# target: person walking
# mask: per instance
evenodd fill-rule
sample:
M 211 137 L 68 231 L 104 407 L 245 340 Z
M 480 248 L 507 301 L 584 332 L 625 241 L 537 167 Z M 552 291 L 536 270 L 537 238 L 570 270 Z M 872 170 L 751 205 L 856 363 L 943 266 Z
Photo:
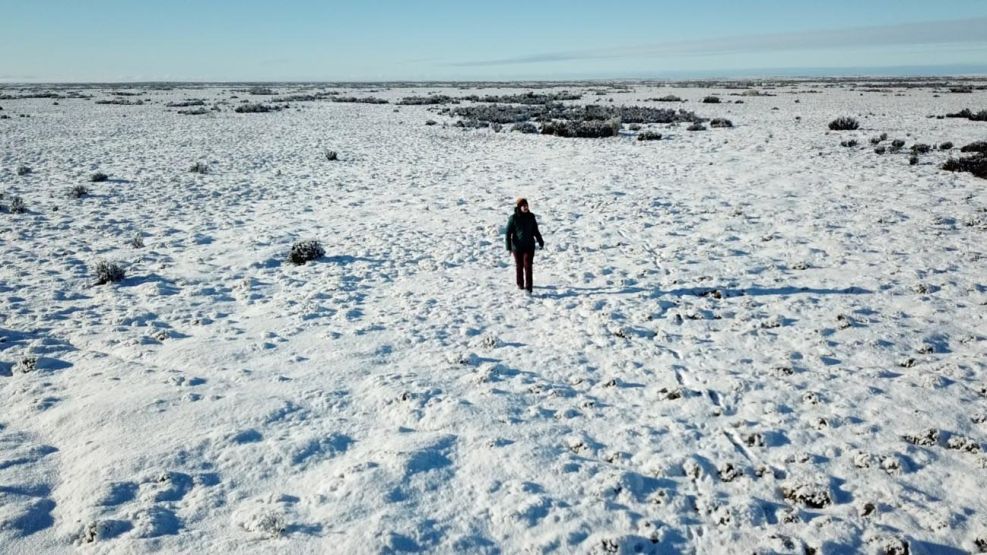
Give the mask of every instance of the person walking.
M 539 248 L 544 248 L 544 241 L 539 231 L 535 215 L 531 213 L 526 199 L 521 197 L 516 200 L 514 212 L 509 218 L 506 229 L 506 244 L 507 250 L 512 252 L 515 260 L 516 272 L 516 284 L 519 289 L 525 289 L 530 294 L 533 288 L 533 279 L 532 275 L 533 259 L 536 242 Z

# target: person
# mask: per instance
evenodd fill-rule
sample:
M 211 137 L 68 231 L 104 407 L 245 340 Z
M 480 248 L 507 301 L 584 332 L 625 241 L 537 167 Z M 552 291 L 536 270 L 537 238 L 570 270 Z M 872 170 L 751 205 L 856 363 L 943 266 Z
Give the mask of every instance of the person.
M 532 275 L 533 259 L 536 241 L 540 249 L 544 247 L 544 241 L 539 231 L 535 215 L 531 213 L 526 199 L 522 197 L 516 200 L 514 214 L 510 216 L 506 229 L 506 248 L 513 253 L 516 269 L 516 284 L 519 289 L 525 289 L 530 294 L 533 288 L 533 279 Z

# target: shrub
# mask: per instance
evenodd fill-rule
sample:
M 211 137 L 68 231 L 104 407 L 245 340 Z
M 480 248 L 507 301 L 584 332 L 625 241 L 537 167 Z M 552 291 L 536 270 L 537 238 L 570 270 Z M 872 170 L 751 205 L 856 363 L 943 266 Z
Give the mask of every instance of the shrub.
M 851 148 L 857 146 L 858 142 L 856 140 L 850 139 L 852 140 L 847 140 L 841 141 L 840 145 L 843 147 Z
M 32 173 L 32 169 L 30 167 L 22 165 L 17 168 L 16 172 L 18 176 L 24 176 L 28 175 Z
M 86 196 L 89 194 L 89 190 L 83 185 L 79 184 L 72 187 L 69 191 L 68 196 L 71 198 L 78 199 Z
M 145 245 L 143 239 L 143 233 L 139 231 L 134 234 L 129 243 L 131 247 L 136 248 L 143 248 Z
M 977 142 L 970 143 L 966 145 L 961 148 L 961 152 L 966 153 L 974 152 L 982 154 L 987 155 L 987 141 L 975 141 Z
M 189 168 L 189 172 L 193 173 L 202 174 L 206 174 L 209 172 L 209 168 L 207 164 L 203 162 L 198 161 Z
M 95 172 L 90 177 L 90 182 L 105 182 L 110 178 L 105 173 L 99 172 Z
M 345 103 L 355 103 L 378 104 L 389 104 L 388 100 L 375 97 L 357 97 L 333 96 L 329 98 L 332 102 Z
M 428 119 L 425 123 L 426 126 L 433 126 L 437 124 L 436 120 Z
M 238 106 L 233 110 L 237 113 L 265 113 L 270 112 L 275 110 L 275 108 L 269 105 L 261 104 L 246 103 Z
M 917 154 L 925 154 L 931 151 L 931 146 L 927 144 L 921 143 L 915 143 L 911 148 L 912 153 Z
M 654 99 L 653 100 L 661 102 L 681 102 L 684 100 L 676 95 L 667 95 L 662 97 Z
M 710 122 L 710 127 L 715 128 L 732 128 L 733 126 L 732 121 L 728 119 L 722 118 L 713 118 Z
M 437 95 L 405 97 L 395 103 L 397 104 L 402 105 L 435 105 L 442 104 L 459 103 L 458 99 L 446 95 L 436 94 Z
M 942 143 L 937 146 L 941 150 L 948 150 L 952 149 L 954 145 L 953 144 L 953 143 L 948 141 Z
M 637 134 L 637 141 L 648 141 L 659 140 L 662 138 L 662 134 L 657 132 L 649 131 L 645 131 Z
M 943 170 L 957 172 L 968 172 L 980 178 L 987 179 L 987 156 L 980 154 L 979 155 L 969 156 L 957 159 L 951 158 L 944 163 L 942 167 Z
M 165 107 L 176 108 L 183 108 L 201 106 L 205 106 L 205 101 L 200 99 L 191 99 L 183 101 L 167 103 Z
M 904 141 L 899 139 L 896 139 L 892 141 L 891 145 L 892 151 L 896 151 L 900 149 L 905 145 Z
M 327 161 L 337 161 L 338 159 L 338 154 L 336 151 L 332 150 L 327 150 L 325 154 L 325 157 Z
M 19 196 L 12 196 L 11 199 L 11 203 L 9 207 L 10 213 L 15 214 L 19 214 L 27 212 L 25 201 Z
M 834 131 L 855 130 L 859 128 L 859 124 L 857 120 L 849 117 L 841 117 L 834 120 L 829 123 L 829 129 Z
M 947 113 L 944 117 L 951 118 L 961 118 L 965 119 L 974 116 L 970 109 L 964 109 L 960 111 L 955 113 Z
M 204 115 L 209 113 L 209 110 L 202 108 L 195 108 L 197 109 L 184 110 L 180 110 L 176 113 L 183 115 Z M 218 111 L 218 107 L 214 107 L 215 110 Z
M 917 165 L 919 161 L 919 159 L 917 155 L 913 154 L 909 157 L 909 164 L 912 165 Z
M 550 121 L 543 124 L 541 131 L 542 134 L 564 137 L 591 138 L 598 138 L 616 136 L 619 132 L 621 124 L 619 119 L 615 118 L 605 121 L 598 121 L 594 120 L 586 121 Z
M 511 131 L 516 131 L 527 134 L 534 134 L 539 132 L 538 127 L 534 124 L 530 122 L 524 122 L 522 123 L 517 123 L 512 126 Z
M 888 138 L 888 137 L 887 133 L 882 133 L 880 136 L 871 138 L 869 142 L 873 145 L 876 145 L 882 142 Z
M 687 131 L 702 131 L 706 130 L 706 127 L 699 122 L 693 122 L 687 129 Z
M 628 125 L 628 129 L 631 131 L 640 131 L 641 127 L 641 125 L 636 123 Z
M 710 95 L 712 96 L 707 96 L 703 98 L 702 102 L 705 103 L 712 104 L 719 103 L 722 101 L 719 97 Z
M 96 285 L 102 285 L 108 283 L 115 283 L 123 280 L 125 276 L 125 272 L 121 266 L 115 262 L 103 260 L 98 260 L 95 265 L 93 270 L 96 278 Z
M 292 246 L 289 255 L 290 262 L 297 265 L 302 265 L 309 261 L 318 259 L 324 256 L 325 252 L 320 242 L 313 240 L 305 240 L 296 243 Z
M 881 155 L 885 154 L 887 148 L 883 146 L 879 146 L 874 149 L 875 154 Z

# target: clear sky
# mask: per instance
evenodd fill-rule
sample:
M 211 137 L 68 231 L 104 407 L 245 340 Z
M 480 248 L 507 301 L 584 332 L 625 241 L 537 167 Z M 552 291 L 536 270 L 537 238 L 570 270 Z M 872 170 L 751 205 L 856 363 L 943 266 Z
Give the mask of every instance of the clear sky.
M 320 81 L 647 78 L 703 76 L 751 76 L 811 73 L 847 74 L 857 72 L 916 74 L 987 73 L 987 0 L 711 0 L 705 1 L 583 0 L 369 0 L 348 2 L 307 0 L 0 0 L 0 81 L 276 81 L 291 80 Z

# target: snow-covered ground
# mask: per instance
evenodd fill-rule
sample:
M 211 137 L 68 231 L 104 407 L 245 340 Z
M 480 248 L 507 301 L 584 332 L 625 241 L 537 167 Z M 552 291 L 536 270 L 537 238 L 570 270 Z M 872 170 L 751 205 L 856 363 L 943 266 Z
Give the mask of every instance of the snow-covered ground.
M 664 105 L 643 99 L 678 93 L 702 117 L 729 117 L 736 127 L 698 132 L 661 125 L 662 141 L 563 138 L 458 128 L 426 107 L 300 101 L 277 113 L 181 115 L 163 104 L 187 98 L 264 100 L 225 87 L 147 92 L 144 106 L 96 105 L 109 91 L 87 91 L 94 99 L 0 100 L 0 205 L 22 196 L 28 213 L 0 215 L 0 552 L 198 552 L 385 553 L 409 551 L 481 553 L 852 552 L 974 552 L 987 537 L 987 181 L 938 169 L 950 153 L 934 150 L 910 166 L 906 151 L 914 142 L 963 144 L 987 138 L 987 123 L 927 116 L 987 107 L 987 91 L 956 95 L 927 88 L 876 92 L 806 83 L 774 90 L 775 97 L 729 97 L 736 90 L 639 86 L 573 102 Z M 516 195 L 528 197 L 547 244 L 535 257 L 535 295 L 517 291 L 502 234 Z M 317 238 L 327 248 L 324 258 L 299 267 L 285 262 L 292 243 Z M 95 286 L 92 266 L 99 258 L 119 262 L 127 271 L 123 282 Z M 902 153 L 875 154 L 867 139 L 883 133 L 906 142 Z M 861 120 L 859 131 L 830 132 L 827 122 L 844 114 Z M 384 89 L 370 94 L 394 101 L 428 89 Z M 525 92 L 444 88 L 448 95 Z M 67 191 L 82 183 L 91 194 L 75 200 Z M 187 171 L 198 160 L 210 166 L 206 176 Z M 726 102 L 701 104 L 713 92 Z M 97 170 L 111 179 L 88 183 Z

